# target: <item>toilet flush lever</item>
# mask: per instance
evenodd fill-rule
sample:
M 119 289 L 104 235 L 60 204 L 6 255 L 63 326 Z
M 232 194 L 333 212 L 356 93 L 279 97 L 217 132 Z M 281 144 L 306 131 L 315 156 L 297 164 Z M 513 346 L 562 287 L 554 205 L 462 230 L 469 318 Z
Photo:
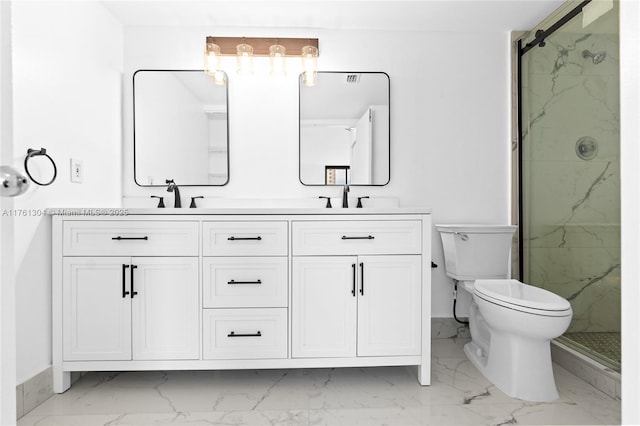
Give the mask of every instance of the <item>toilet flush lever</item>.
M 469 238 L 467 234 L 462 233 L 458 232 L 454 232 L 454 235 L 456 235 L 460 237 L 462 241 L 468 241 Z

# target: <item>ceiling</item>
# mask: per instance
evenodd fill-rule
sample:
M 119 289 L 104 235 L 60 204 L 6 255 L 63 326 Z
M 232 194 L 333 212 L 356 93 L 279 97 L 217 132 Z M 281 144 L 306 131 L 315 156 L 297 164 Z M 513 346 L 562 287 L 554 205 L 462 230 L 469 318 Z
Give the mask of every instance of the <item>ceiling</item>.
M 354 0 L 348 1 L 326 0 L 322 1 L 290 0 L 271 1 L 245 0 L 172 1 L 156 0 L 103 0 L 104 5 L 126 26 L 200 26 L 225 27 L 348 29 L 365 29 L 415 31 L 505 32 L 531 29 L 563 4 L 564 0 L 420 0 L 406 1 Z

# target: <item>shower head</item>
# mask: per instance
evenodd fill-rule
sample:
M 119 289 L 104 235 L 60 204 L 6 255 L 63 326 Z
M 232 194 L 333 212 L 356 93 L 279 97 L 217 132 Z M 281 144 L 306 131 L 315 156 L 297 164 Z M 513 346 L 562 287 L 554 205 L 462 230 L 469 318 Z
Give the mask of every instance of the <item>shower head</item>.
M 583 58 L 591 58 L 593 64 L 598 64 L 602 62 L 606 57 L 606 52 L 604 51 L 593 53 L 588 50 L 583 50 L 582 53 Z

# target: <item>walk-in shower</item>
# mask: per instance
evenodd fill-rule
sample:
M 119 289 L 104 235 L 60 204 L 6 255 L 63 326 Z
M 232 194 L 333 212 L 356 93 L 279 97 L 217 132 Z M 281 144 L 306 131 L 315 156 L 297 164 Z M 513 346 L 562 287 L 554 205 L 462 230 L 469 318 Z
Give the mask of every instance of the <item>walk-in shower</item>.
M 518 103 L 519 129 L 518 159 L 519 241 L 520 278 L 525 282 L 545 288 L 570 300 L 574 313 L 573 322 L 560 341 L 620 372 L 621 349 L 620 340 L 620 225 L 619 74 L 618 49 L 619 39 L 617 2 L 613 2 L 611 9 L 598 12 L 600 16 L 595 18 L 589 1 L 575 1 L 554 19 L 544 23 L 520 40 L 518 49 L 519 67 Z

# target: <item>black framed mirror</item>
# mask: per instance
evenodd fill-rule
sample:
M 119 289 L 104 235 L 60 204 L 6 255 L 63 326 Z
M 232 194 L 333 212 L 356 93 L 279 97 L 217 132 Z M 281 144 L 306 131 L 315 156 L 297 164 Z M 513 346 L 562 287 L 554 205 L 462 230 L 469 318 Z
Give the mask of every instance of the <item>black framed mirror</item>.
M 202 70 L 138 70 L 133 75 L 134 163 L 134 178 L 137 185 L 145 187 L 166 186 L 165 179 L 173 179 L 179 186 L 218 186 L 227 185 L 229 178 L 228 133 L 228 92 L 226 75 L 222 85 L 215 84 Z
M 326 72 L 318 72 L 317 84 L 313 86 L 305 86 L 301 77 L 299 83 L 299 179 L 303 185 L 347 185 L 380 186 L 388 184 L 390 180 L 390 78 L 385 72 Z

